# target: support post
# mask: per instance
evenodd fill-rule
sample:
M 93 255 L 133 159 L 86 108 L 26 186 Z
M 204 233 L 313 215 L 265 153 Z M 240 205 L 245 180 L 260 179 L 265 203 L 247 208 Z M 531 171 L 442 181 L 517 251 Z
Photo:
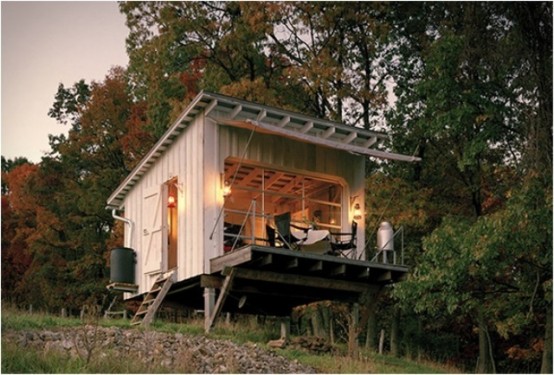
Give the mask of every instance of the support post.
M 230 268 L 230 269 L 226 267 L 223 272 L 226 276 L 218 298 L 213 309 L 210 313 L 208 320 L 206 323 L 205 330 L 208 334 L 213 325 L 223 306 L 231 288 L 233 281 L 234 277 L 236 273 L 234 268 Z
M 358 338 L 359 330 L 358 332 L 359 316 L 359 304 L 354 302 L 351 306 L 351 315 L 349 327 L 349 342 L 348 344 L 349 354 L 351 358 L 358 358 L 359 348 L 358 342 Z
M 286 317 L 281 320 L 280 327 L 280 339 L 285 340 L 285 342 L 288 342 L 290 337 L 290 317 Z
M 205 331 L 208 332 L 209 330 L 210 318 L 212 314 L 214 308 L 215 300 L 215 289 L 213 288 L 204 288 L 204 311 Z

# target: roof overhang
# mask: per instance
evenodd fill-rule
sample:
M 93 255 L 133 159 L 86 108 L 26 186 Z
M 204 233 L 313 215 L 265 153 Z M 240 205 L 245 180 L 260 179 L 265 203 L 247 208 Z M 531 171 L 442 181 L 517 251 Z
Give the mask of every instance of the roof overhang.
M 141 178 L 161 156 L 165 151 L 201 112 L 220 125 L 247 129 L 260 133 L 277 135 L 304 142 L 383 159 L 403 161 L 420 161 L 417 157 L 402 155 L 374 149 L 381 142 L 389 137 L 384 133 L 368 131 L 362 128 L 350 126 L 340 123 L 316 118 L 294 112 L 203 91 L 197 95 L 185 109 L 180 116 L 109 197 L 107 202 L 110 207 L 120 207 L 126 195 Z
M 331 139 L 321 135 L 325 135 L 325 130 L 315 134 L 306 133 L 302 131 L 284 128 L 279 127 L 275 125 L 259 121 L 248 120 L 242 121 L 222 119 L 217 119 L 219 125 L 229 126 L 251 130 L 257 133 L 277 135 L 291 139 L 341 150 L 363 155 L 375 157 L 382 159 L 413 162 L 419 159 L 415 157 L 383 151 L 370 148 L 365 145 L 377 143 L 376 137 L 369 137 L 361 144 L 351 144 L 350 142 L 359 137 L 359 133 L 356 131 L 351 132 L 342 139 Z

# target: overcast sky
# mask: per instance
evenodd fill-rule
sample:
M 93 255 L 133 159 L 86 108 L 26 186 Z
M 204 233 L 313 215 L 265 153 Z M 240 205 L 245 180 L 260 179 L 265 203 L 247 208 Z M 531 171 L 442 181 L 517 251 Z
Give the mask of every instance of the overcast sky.
M 54 101 L 54 96 L 60 82 L 69 87 L 80 79 L 102 81 L 112 66 L 127 66 L 128 60 L 125 49 L 125 39 L 128 33 L 124 16 L 120 13 L 116 2 L 2 2 L 1 9 L 1 154 L 7 158 L 23 156 L 34 162 L 39 162 L 44 153 L 50 150 L 48 143 L 48 134 L 59 134 L 67 131 L 67 127 L 58 124 L 46 114 Z

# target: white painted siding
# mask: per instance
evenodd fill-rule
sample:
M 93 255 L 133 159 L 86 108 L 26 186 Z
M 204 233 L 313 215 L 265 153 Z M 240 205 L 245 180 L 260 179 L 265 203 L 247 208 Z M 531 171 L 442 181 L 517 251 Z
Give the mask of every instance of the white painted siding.
M 145 254 L 141 244 L 147 219 L 142 217 L 143 205 L 143 197 L 146 191 L 156 186 L 160 187 L 173 177 L 177 177 L 179 186 L 178 193 L 178 232 L 177 264 L 178 266 L 177 279 L 182 280 L 202 273 L 204 260 L 202 253 L 203 243 L 203 225 L 204 217 L 203 196 L 203 141 L 204 135 L 203 116 L 199 115 L 190 125 L 172 144 L 126 196 L 124 203 L 125 216 L 134 222 L 133 238 L 130 238 L 130 243 L 137 253 L 136 276 L 136 281 L 139 286 L 139 293 L 145 293 L 149 285 L 148 279 L 143 268 Z M 129 239 L 130 231 L 126 228 L 125 236 Z
M 124 234 L 137 253 L 136 280 L 139 285 L 139 293 L 144 293 L 150 285 L 152 276 L 145 275 L 144 262 L 144 250 L 142 244 L 147 218 L 142 217 L 145 192 L 154 187 L 160 187 L 173 177 L 177 177 L 179 186 L 178 205 L 178 240 L 177 261 L 178 267 L 177 280 L 183 280 L 209 271 L 209 260 L 222 254 L 223 249 L 222 238 L 223 218 L 217 221 L 223 201 L 222 189 L 220 176 L 224 171 L 224 160 L 230 156 L 271 165 L 281 169 L 314 173 L 324 176 L 337 176 L 347 183 L 344 190 L 343 202 L 348 206 L 352 196 L 358 196 L 357 202 L 364 208 L 364 178 L 365 158 L 337 150 L 300 142 L 277 136 L 257 133 L 253 136 L 247 151 L 246 147 L 250 132 L 246 130 L 217 125 L 214 121 L 199 114 L 137 183 L 127 195 L 124 202 L 125 216 L 134 222 L 133 237 L 129 238 L 130 234 L 129 227 Z M 343 211 L 343 231 L 349 231 L 352 218 L 351 207 Z M 358 244 L 361 249 L 365 241 L 365 233 L 364 222 L 359 222 Z

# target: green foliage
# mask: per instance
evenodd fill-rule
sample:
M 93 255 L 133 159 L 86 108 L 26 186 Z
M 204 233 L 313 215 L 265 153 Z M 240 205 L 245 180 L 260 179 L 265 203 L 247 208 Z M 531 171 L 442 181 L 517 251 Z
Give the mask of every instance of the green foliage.
M 121 237 L 104 205 L 106 198 L 200 89 L 209 90 L 369 128 L 391 130 L 390 149 L 422 158 L 421 163 L 370 163 L 368 171 L 368 248 L 373 249 L 374 231 L 382 218 L 405 230 L 406 260 L 413 269 L 408 281 L 387 289 L 378 311 L 381 329 L 393 323 L 391 308 L 399 309 L 404 351 L 453 358 L 473 371 L 480 344 L 475 333 L 486 331 L 492 344 L 488 354 L 496 359 L 500 371 L 538 370 L 539 352 L 545 347 L 545 360 L 553 349 L 545 332 L 552 302 L 552 3 L 452 2 L 341 3 L 287 2 L 130 2 L 119 5 L 130 31 L 127 43 L 130 60 L 128 71 L 113 69 L 103 81 L 58 87 L 49 115 L 70 128 L 68 134 L 50 136 L 51 153 L 35 166 L 22 159 L 2 160 L 2 299 L 57 311 L 61 307 L 77 309 L 88 303 L 101 303 L 106 276 L 106 250 Z M 392 85 L 397 101 L 386 102 Z M 458 338 L 460 348 L 449 345 Z

